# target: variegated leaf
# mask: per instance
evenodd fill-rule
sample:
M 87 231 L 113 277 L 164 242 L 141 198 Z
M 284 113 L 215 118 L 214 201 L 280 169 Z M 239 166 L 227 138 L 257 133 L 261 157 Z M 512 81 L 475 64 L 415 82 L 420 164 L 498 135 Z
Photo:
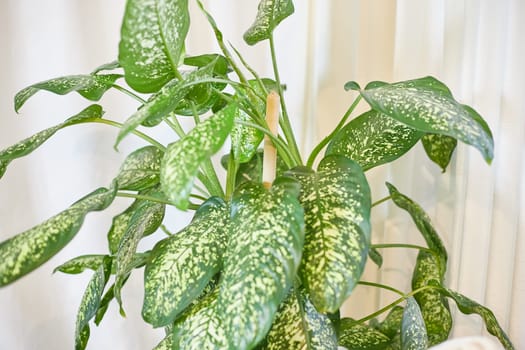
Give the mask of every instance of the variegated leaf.
M 347 349 L 358 350 L 367 350 L 371 349 L 378 350 L 384 349 L 390 344 L 390 339 L 385 335 L 373 328 L 363 324 L 359 324 L 354 320 L 349 318 L 341 319 L 338 333 L 339 337 L 339 345 L 346 347 Z
M 366 179 L 359 165 L 350 159 L 337 155 L 325 157 L 320 163 L 317 172 L 302 167 L 293 169 L 287 173 L 301 181 L 301 193 L 300 200 L 305 212 L 306 236 L 300 275 L 313 303 L 320 312 L 334 312 L 340 308 L 345 299 L 349 296 L 363 272 L 370 245 L 370 213 L 371 203 L 370 190 Z
M 161 164 L 160 178 L 162 190 L 175 205 L 178 208 L 183 210 L 187 209 L 189 203 L 188 199 L 192 190 L 194 181 L 198 173 L 199 168 L 203 162 L 207 160 L 220 149 L 225 140 L 232 128 L 233 122 L 235 105 L 230 105 L 217 113 L 208 119 L 199 124 L 183 138 L 169 145 L 167 149 Z
M 102 117 L 103 113 L 102 107 L 99 105 L 91 105 L 76 115 L 57 125 L 41 131 L 26 139 L 21 141 L 14 145 L 0 151 L 0 178 L 2 177 L 6 170 L 9 163 L 13 160 L 28 155 L 36 149 L 56 133 L 60 129 L 79 123 L 98 119 Z
M 446 135 L 434 134 L 427 134 L 422 137 L 421 141 L 424 147 L 425 151 L 429 158 L 441 168 L 444 173 L 450 161 L 457 144 L 457 140 L 454 138 Z
M 292 289 L 285 301 L 280 306 L 273 324 L 265 340 L 265 344 L 261 349 L 274 350 L 306 350 L 313 349 L 322 350 L 327 349 L 336 350 L 338 345 L 336 333 L 328 316 L 317 311 L 304 292 Z
M 56 94 L 63 95 L 75 91 L 85 98 L 92 101 L 98 101 L 107 90 L 110 89 L 118 78 L 123 76 L 119 74 L 110 74 L 106 75 L 75 75 L 56 78 L 34 84 L 19 91 L 14 98 L 15 110 L 18 112 L 28 99 L 40 90 L 45 90 Z
M 293 283 L 300 260 L 304 239 L 304 214 L 297 198 L 299 191 L 299 184 L 292 179 L 280 178 L 274 182 L 272 189 L 268 191 L 261 184 L 247 183 L 237 190 L 232 200 L 232 222 L 229 241 L 226 253 L 217 305 L 219 319 L 224 322 L 224 330 L 234 349 L 251 349 L 262 340 L 270 328 L 279 304 L 283 301 Z
M 126 82 L 137 91 L 147 93 L 156 92 L 166 83 L 175 77 L 177 68 L 181 62 L 184 49 L 184 43 L 189 27 L 188 0 L 128 0 L 121 29 L 121 40 L 119 46 L 119 61 L 124 69 Z
M 173 348 L 173 334 L 170 333 L 158 344 L 151 350 L 172 350 Z
M 53 272 L 59 271 L 64 273 L 73 274 L 77 274 L 81 273 L 87 269 L 95 271 L 101 266 L 104 261 L 104 259 L 108 257 L 107 255 L 83 255 L 74 258 L 66 262 L 55 268 Z
M 407 304 L 404 310 L 401 326 L 401 346 L 403 350 L 426 350 L 428 347 L 427 335 L 424 321 L 418 304 L 412 296 L 407 299 Z
M 220 270 L 222 263 L 222 255 L 226 247 L 226 240 L 229 221 L 229 208 L 222 200 L 216 197 L 212 197 L 200 207 L 193 222 L 180 232 L 161 241 L 153 249 L 151 259 L 146 265 L 144 281 L 145 292 L 142 313 L 144 319 L 155 327 L 168 325 L 197 297 L 201 294 L 212 278 Z
M 26 231 L 0 243 L 0 286 L 4 286 L 14 281 L 35 269 L 47 261 L 65 246 L 78 232 L 88 212 L 103 210 L 109 206 L 115 197 L 116 187 L 108 189 L 100 188 L 78 201 L 67 209 L 44 222 Z
M 375 327 L 379 331 L 387 336 L 392 339 L 400 333 L 401 328 L 401 324 L 404 311 L 403 307 L 396 305 L 389 313 L 386 318 Z
M 492 135 L 488 126 L 481 116 L 470 107 L 458 103 L 453 97 L 449 89 L 440 81 L 432 77 L 423 78 L 390 84 L 382 82 L 371 82 L 364 90 L 360 90 L 361 94 L 373 109 L 385 114 L 415 129 L 423 132 L 446 135 L 457 139 L 478 149 L 489 164 L 492 160 L 494 144 Z
M 146 146 L 136 150 L 127 157 L 121 166 L 116 180 L 120 190 L 140 191 L 151 188 L 159 183 L 160 164 L 164 153 L 163 151 L 154 146 Z
M 114 298 L 114 284 L 112 284 L 108 290 L 106 292 L 102 298 L 100 302 L 95 317 L 94 322 L 98 327 L 102 320 L 109 306 L 109 304 Z M 112 264 L 112 269 L 114 265 L 115 264 Z
M 75 334 L 75 350 L 83 350 L 86 346 L 90 335 L 89 322 L 96 314 L 101 302 L 102 295 L 110 274 L 111 264 L 111 259 L 107 256 L 98 268 L 89 282 L 81 302 L 77 315 Z
M 127 208 L 121 213 L 113 217 L 112 224 L 109 231 L 107 235 L 109 251 L 113 254 L 117 253 L 120 243 L 128 227 L 129 222 L 131 218 L 137 209 L 138 205 L 144 201 L 142 200 L 135 200 L 132 205 Z M 154 230 L 158 229 L 154 226 Z
M 343 155 L 359 163 L 364 171 L 379 165 L 391 162 L 400 157 L 410 150 L 424 134 L 386 115 L 376 111 L 371 110 L 352 120 L 336 134 L 327 147 L 326 155 L 337 154 Z
M 244 34 L 244 41 L 250 45 L 253 45 L 260 41 L 269 39 L 273 31 L 278 24 L 294 12 L 294 8 L 292 0 L 261 0 L 258 6 L 257 15 L 255 21 L 249 29 Z
M 160 203 L 148 201 L 142 201 L 137 207 L 130 219 L 126 230 L 121 240 L 115 259 L 116 272 L 115 281 L 115 296 L 121 306 L 122 304 L 120 292 L 123 285 L 124 281 L 133 268 L 134 257 L 139 242 L 151 227 L 158 227 L 161 223 L 164 217 L 165 211 L 165 205 Z

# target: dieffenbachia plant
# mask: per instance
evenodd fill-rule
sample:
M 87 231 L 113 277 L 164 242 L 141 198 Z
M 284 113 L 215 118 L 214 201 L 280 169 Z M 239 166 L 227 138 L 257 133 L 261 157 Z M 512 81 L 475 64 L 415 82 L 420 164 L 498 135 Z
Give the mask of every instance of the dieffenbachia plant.
M 295 11 L 291 0 L 261 0 L 252 26 L 243 35 L 249 46 L 268 41 L 274 68 L 274 78 L 261 78 L 232 46 L 226 45 L 213 17 L 196 1 L 214 31 L 221 52 L 193 56 L 184 49 L 190 22 L 187 0 L 128 0 L 122 25 L 118 59 L 87 74 L 61 77 L 30 85 L 15 96 L 15 110 L 19 110 L 31 96 L 43 89 L 60 95 L 75 91 L 89 101 L 98 101 L 109 88 L 124 92 L 138 102 L 138 109 L 122 123 L 105 118 L 100 104 L 90 105 L 73 117 L 0 151 L 0 177 L 11 162 L 32 152 L 58 131 L 77 124 L 100 123 L 120 128 L 115 146 L 132 133 L 149 144 L 129 154 L 109 187 L 95 190 L 45 222 L 0 243 L 0 286 L 7 286 L 46 262 L 76 236 L 87 213 L 106 209 L 117 196 L 134 199 L 127 209 L 115 216 L 107 234 L 108 251 L 76 257 L 55 269 L 65 273 L 93 272 L 78 310 L 74 348 L 83 350 L 88 342 L 91 321 L 98 325 L 112 300 L 118 303 L 124 315 L 122 292 L 131 273 L 144 267 L 144 288 L 143 319 L 154 327 L 165 327 L 167 335 L 155 349 L 337 349 L 338 345 L 350 349 L 424 349 L 447 339 L 453 324 L 448 301 L 453 300 L 462 312 L 481 315 L 490 333 L 496 336 L 507 350 L 514 348 L 489 309 L 446 287 L 447 251 L 423 208 L 388 183 L 389 196 L 373 203 L 365 171 L 400 158 L 420 141 L 430 159 L 445 171 L 459 140 L 478 149 L 488 164 L 492 161 L 494 142 L 488 125 L 474 109 L 456 101 L 448 88 L 433 76 L 395 83 L 371 82 L 364 89 L 352 81 L 343 88 L 359 92 L 336 128 L 305 158 L 300 154 L 290 122 L 275 58 L 273 34 L 278 24 Z M 402 243 L 372 245 L 371 207 L 387 200 L 408 212 L 426 242 L 426 248 Z M 381 248 L 400 247 L 420 249 L 413 271 L 412 289 L 406 292 L 361 279 L 368 257 L 381 267 Z M 339 309 L 358 284 L 389 289 L 400 296 L 398 300 L 361 319 L 341 318 Z M 165 236 L 147 251 L 137 251 L 142 238 L 156 232 L 163 223 L 166 206 L 195 211 L 192 222 L 178 233 Z M 165 145 L 147 135 L 147 129 L 164 123 L 174 131 L 173 141 Z M 222 159 L 224 170 L 215 168 L 211 160 L 229 140 L 230 150 Z M 369 111 L 350 119 L 359 102 L 367 102 Z M 193 119 L 195 127 L 187 132 L 179 121 Z M 280 126 L 280 133 L 267 117 L 273 113 Z M 223 182 L 216 173 L 226 170 Z

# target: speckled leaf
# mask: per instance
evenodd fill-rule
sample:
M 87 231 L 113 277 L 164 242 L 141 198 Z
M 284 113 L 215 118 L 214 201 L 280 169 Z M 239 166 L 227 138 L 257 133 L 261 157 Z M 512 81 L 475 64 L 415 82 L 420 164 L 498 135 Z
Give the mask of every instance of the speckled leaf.
M 423 135 L 423 133 L 403 124 L 396 120 L 384 114 L 371 110 L 352 120 L 336 134 L 327 147 L 326 155 L 337 154 L 343 155 L 359 163 L 365 171 L 376 166 L 390 162 L 400 157 L 410 150 L 418 141 Z
M 300 201 L 305 210 L 306 236 L 300 275 L 313 303 L 320 312 L 334 312 L 340 308 L 345 299 L 349 296 L 363 272 L 370 245 L 370 211 L 371 205 L 370 190 L 366 179 L 359 165 L 350 159 L 337 155 L 325 157 L 320 163 L 317 173 L 302 167 L 293 169 L 287 173 L 301 181 L 301 192 Z
M 121 241 L 127 229 L 130 220 L 139 205 L 144 200 L 135 200 L 132 204 L 121 213 L 113 217 L 112 224 L 109 231 L 107 235 L 109 251 L 113 254 L 117 252 Z M 158 229 L 154 226 L 154 230 Z
M 220 149 L 225 140 L 232 128 L 233 122 L 235 105 L 232 105 L 220 111 L 208 119 L 199 124 L 184 137 L 168 146 L 161 165 L 160 178 L 162 190 L 168 197 L 178 208 L 183 210 L 187 209 L 189 202 L 188 200 L 196 177 L 200 166 L 204 161 L 208 159 Z
M 151 227 L 159 226 L 164 217 L 165 211 L 165 205 L 160 203 L 148 201 L 142 201 L 137 207 L 130 219 L 126 231 L 121 240 L 115 259 L 116 272 L 115 281 L 115 296 L 120 305 L 122 305 L 120 291 L 125 279 L 133 268 L 133 263 L 138 243 Z
M 177 68 L 180 63 L 184 49 L 184 43 L 189 27 L 188 0 L 128 0 L 121 29 L 121 39 L 119 47 L 119 61 L 124 69 L 126 81 L 136 91 L 147 93 L 158 91 L 163 85 L 175 77 Z
M 404 308 L 398 305 L 391 309 L 386 318 L 375 327 L 376 329 L 387 336 L 392 339 L 400 333 L 401 327 L 402 317 L 403 319 Z
M 98 326 L 102 320 L 109 306 L 109 304 L 114 298 L 114 284 L 111 285 L 111 286 L 106 292 L 102 298 L 100 302 L 95 316 L 94 323 Z
M 425 134 L 421 140 L 423 145 L 426 153 L 431 160 L 439 166 L 444 173 L 450 161 L 457 144 L 457 140 L 454 138 L 446 135 L 434 134 Z
M 261 184 L 249 183 L 242 186 L 236 191 L 232 200 L 232 217 L 231 234 L 226 253 L 217 305 L 218 309 L 218 316 L 224 323 L 225 334 L 232 344 L 233 349 L 251 349 L 262 340 L 270 328 L 279 304 L 284 300 L 294 280 L 301 257 L 301 253 L 304 241 L 304 225 L 303 210 L 297 198 L 299 191 L 299 185 L 294 179 L 278 178 L 269 192 Z
M 154 146 L 147 146 L 130 153 L 121 166 L 116 180 L 118 183 L 120 191 L 121 190 L 141 191 L 153 187 L 159 183 L 159 177 L 161 160 L 164 154 L 163 151 Z
M 111 259 L 108 256 L 95 272 L 88 285 L 84 294 L 77 314 L 75 334 L 75 350 L 83 350 L 86 346 L 90 335 L 89 322 L 95 316 L 100 304 L 103 292 L 109 276 L 109 272 L 111 268 Z
M 214 67 L 215 61 L 204 67 L 193 71 L 186 76 L 184 80 L 179 80 L 175 79 L 164 85 L 160 91 L 153 96 L 132 115 L 126 120 L 120 130 L 116 142 L 116 146 L 126 136 L 140 125 L 144 124 L 148 126 L 155 125 L 173 111 L 188 92 L 191 87 L 205 81 L 212 76 Z
M 243 37 L 246 43 L 253 45 L 262 40 L 269 39 L 273 31 L 282 20 L 293 14 L 294 10 L 293 2 L 290 0 L 261 0 L 258 7 L 257 15 L 255 21 L 249 29 L 245 32 Z
M 306 294 L 300 291 L 298 292 L 292 289 L 285 301 L 280 306 L 273 324 L 265 340 L 265 344 L 261 349 L 270 350 L 307 350 L 318 349 L 316 350 L 331 349 L 336 350 L 338 345 L 335 331 L 330 320 L 326 315 L 319 313 L 308 299 Z
M 492 160 L 494 144 L 491 132 L 486 123 L 479 114 L 470 107 L 458 103 L 453 97 L 450 91 L 443 83 L 432 77 L 426 77 L 418 79 L 389 84 L 381 82 L 373 82 L 360 92 L 373 109 L 385 114 L 413 128 L 423 132 L 446 135 L 462 141 L 477 148 L 489 164 Z
M 390 344 L 390 339 L 385 335 L 373 328 L 365 325 L 356 323 L 355 320 L 346 318 L 341 319 L 338 332 L 339 336 L 339 345 L 346 347 L 347 349 L 358 350 L 381 350 L 386 348 Z
M 172 350 L 173 348 L 173 335 L 174 334 L 170 333 L 160 342 L 151 350 Z
M 96 271 L 104 261 L 105 258 L 109 256 L 106 255 L 83 255 L 74 258 L 66 262 L 55 268 L 53 272 L 59 271 L 64 273 L 73 274 L 78 274 L 83 272 L 87 269 L 91 270 Z
M 48 260 L 64 247 L 78 232 L 88 212 L 103 210 L 108 207 L 115 197 L 116 189 L 113 187 L 109 189 L 100 188 L 78 201 L 67 209 L 44 222 L 26 231 L 0 243 L 0 287 L 5 286 L 37 268 Z
M 403 350 L 426 350 L 428 347 L 427 335 L 424 321 L 418 304 L 412 296 L 407 299 L 407 304 L 404 310 L 401 326 L 401 345 Z
M 216 197 L 212 197 L 200 207 L 193 222 L 180 232 L 161 241 L 153 249 L 151 258 L 146 266 L 144 279 L 145 293 L 142 314 L 144 319 L 155 327 L 168 325 L 197 297 L 201 294 L 212 278 L 220 270 L 222 263 L 222 255 L 226 247 L 226 240 L 229 221 L 229 208 L 222 200 Z
M 2 177 L 6 170 L 9 163 L 13 160 L 28 155 L 36 149 L 56 133 L 60 129 L 82 122 L 86 122 L 90 120 L 95 120 L 101 118 L 103 114 L 102 106 L 96 105 L 91 105 L 62 123 L 41 131 L 28 138 L 19 142 L 18 143 L 0 151 L 0 178 Z
M 477 314 L 482 318 L 485 323 L 487 331 L 498 338 L 500 342 L 506 350 L 514 350 L 514 346 L 499 324 L 496 318 L 491 310 L 461 294 L 441 286 L 434 281 L 431 281 L 430 284 L 437 288 L 442 295 L 453 299 L 456 303 L 460 311 L 465 314 Z

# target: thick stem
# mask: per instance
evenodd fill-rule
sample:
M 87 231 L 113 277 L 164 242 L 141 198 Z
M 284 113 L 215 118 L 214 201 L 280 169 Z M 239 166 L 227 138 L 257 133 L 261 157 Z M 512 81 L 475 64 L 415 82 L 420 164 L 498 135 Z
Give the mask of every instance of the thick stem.
M 277 149 L 268 135 L 265 135 L 264 143 L 263 172 L 262 178 L 263 184 L 266 188 L 270 188 L 273 181 L 276 175 L 277 153 Z M 274 91 L 273 91 L 268 94 L 266 104 L 266 120 L 269 130 L 272 135 L 276 136 L 278 132 L 280 99 L 278 94 Z

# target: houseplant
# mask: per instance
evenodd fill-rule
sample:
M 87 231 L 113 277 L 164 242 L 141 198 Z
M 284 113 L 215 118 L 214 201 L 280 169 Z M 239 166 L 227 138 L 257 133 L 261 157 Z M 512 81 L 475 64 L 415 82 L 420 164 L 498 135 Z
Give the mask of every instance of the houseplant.
M 77 91 L 89 100 L 98 100 L 122 75 L 105 73 L 122 65 L 127 84 L 138 93 L 150 94 L 140 109 L 122 125 L 118 141 L 133 131 L 153 144 L 130 154 L 110 188 L 97 190 L 43 224 L 0 244 L 0 283 L 5 286 L 46 261 L 74 236 L 87 212 L 106 208 L 117 194 L 137 198 L 127 211 L 116 217 L 108 235 L 110 254 L 82 256 L 57 268 L 63 272 L 77 272 L 87 268 L 95 271 L 81 304 L 77 321 L 77 348 L 83 348 L 88 337 L 90 319 L 100 320 L 113 296 L 120 302 L 120 291 L 132 269 L 145 265 L 144 319 L 155 326 L 167 326 L 169 335 L 162 346 L 171 341 L 182 348 L 205 348 L 200 341 L 230 342 L 230 348 L 270 347 L 287 348 L 301 347 L 281 342 L 297 338 L 287 335 L 291 324 L 301 341 L 314 347 L 334 348 L 338 333 L 340 344 L 355 348 L 356 342 L 383 347 L 410 346 L 413 339 L 425 339 L 420 317 L 425 321 L 430 344 L 446 339 L 451 321 L 443 295 L 456 300 L 465 312 L 479 312 L 507 347 L 512 347 L 487 310 L 441 286 L 446 266 L 446 251 L 421 208 L 390 184 L 391 200 L 411 214 L 429 246 L 421 250 L 414 272 L 413 291 L 402 293 L 400 300 L 408 299 L 406 309 L 391 306 L 392 312 L 383 322 L 364 323 L 369 320 L 338 319 L 337 310 L 359 280 L 368 252 L 378 264 L 381 256 L 370 245 L 370 195 L 363 171 L 398 158 L 422 138 L 431 159 L 445 168 L 458 139 L 477 147 L 489 162 L 492 158 L 492 135 L 476 111 L 457 103 L 444 85 L 431 77 L 393 84 L 373 82 L 364 89 L 351 82 L 344 87 L 361 92 L 332 134 L 313 150 L 305 165 L 298 151 L 289 122 L 277 69 L 274 80 L 262 79 L 248 69 L 242 71 L 243 60 L 224 44 L 219 30 L 214 27 L 223 54 L 193 57 L 183 54 L 184 39 L 189 21 L 185 1 L 129 1 L 122 28 L 119 62 L 100 67 L 91 74 L 56 79 L 34 85 L 21 91 L 14 100 L 16 109 L 41 88 L 58 93 Z M 0 168 L 6 171 L 9 161 L 29 153 L 62 127 L 89 122 L 116 124 L 102 117 L 102 107 L 93 104 L 74 117 L 0 153 Z M 137 242 L 161 225 L 165 204 L 196 211 L 194 221 L 184 230 L 159 242 L 150 252 L 136 252 Z M 268 40 L 273 49 L 272 31 L 294 9 L 289 1 L 262 1 L 256 21 L 244 36 L 249 44 Z M 181 139 L 166 146 L 134 130 L 140 123 L 151 127 L 161 122 L 169 124 Z M 230 133 L 233 151 L 223 159 L 227 172 L 225 189 L 218 181 L 208 159 L 218 150 Z M 271 146 L 263 155 L 256 150 L 265 133 L 277 149 L 279 177 L 268 191 L 259 184 L 272 178 Z M 281 124 L 283 137 L 273 137 L 263 116 L 271 114 L 280 99 L 282 108 Z M 362 97 L 371 105 L 371 111 L 345 123 Z M 198 126 L 186 134 L 178 124 L 179 118 L 193 118 Z M 197 323 L 214 328 L 215 339 L 204 338 Z M 325 145 L 327 149 L 315 172 L 311 170 Z M 267 92 L 274 90 L 280 97 L 270 93 L 269 111 L 265 113 Z M 407 323 L 421 308 L 422 316 Z M 402 337 L 412 330 L 418 337 Z M 196 254 L 184 254 L 188 249 Z

